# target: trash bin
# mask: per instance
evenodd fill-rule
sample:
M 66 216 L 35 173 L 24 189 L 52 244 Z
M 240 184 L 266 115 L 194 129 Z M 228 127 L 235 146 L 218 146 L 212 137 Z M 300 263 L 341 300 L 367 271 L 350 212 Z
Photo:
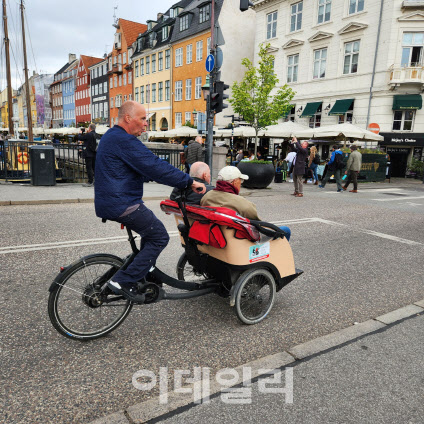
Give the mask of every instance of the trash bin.
M 52 186 L 56 184 L 55 159 L 55 152 L 53 146 L 45 145 L 35 145 L 29 147 L 30 155 L 30 164 L 31 184 L 35 186 Z

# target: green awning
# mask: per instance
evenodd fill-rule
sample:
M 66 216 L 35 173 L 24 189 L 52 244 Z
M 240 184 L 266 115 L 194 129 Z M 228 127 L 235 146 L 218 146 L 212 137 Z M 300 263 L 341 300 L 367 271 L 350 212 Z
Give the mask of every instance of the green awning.
M 328 115 L 344 115 L 350 108 L 354 100 L 355 99 L 343 99 L 341 100 L 336 100 L 336 102 L 333 106 Z
M 307 103 L 302 113 L 301 118 L 308 117 L 312 117 L 317 111 L 320 105 L 322 105 L 322 102 L 310 102 L 312 103 Z
M 414 94 L 412 95 L 395 95 L 393 99 L 393 104 L 392 109 L 394 110 L 417 109 L 421 109 L 422 107 L 422 98 L 420 94 Z

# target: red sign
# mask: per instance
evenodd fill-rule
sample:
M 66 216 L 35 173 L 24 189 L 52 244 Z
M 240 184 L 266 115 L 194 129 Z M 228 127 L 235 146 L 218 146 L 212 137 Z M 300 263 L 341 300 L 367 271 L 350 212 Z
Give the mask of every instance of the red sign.
M 380 130 L 380 126 L 376 123 L 370 123 L 368 127 L 368 131 L 370 131 L 376 134 L 379 134 Z

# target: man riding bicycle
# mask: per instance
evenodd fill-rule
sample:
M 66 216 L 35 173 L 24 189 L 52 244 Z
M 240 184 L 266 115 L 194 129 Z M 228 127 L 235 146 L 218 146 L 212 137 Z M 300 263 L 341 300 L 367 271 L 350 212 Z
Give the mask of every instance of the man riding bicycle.
M 156 218 L 152 211 L 147 208 L 142 201 L 143 191 L 143 183 L 151 180 L 174 187 L 182 189 L 189 187 L 197 193 L 205 193 L 205 185 L 192 179 L 188 174 L 184 173 L 156 156 L 137 138 L 147 128 L 146 109 L 140 104 L 133 101 L 127 101 L 120 108 L 118 114 L 118 124 L 105 133 L 99 146 L 97 152 L 95 175 L 95 210 L 98 217 L 116 221 L 137 232 L 142 238 L 139 252 L 132 263 L 124 270 L 119 270 L 108 283 L 108 287 L 115 293 L 120 295 L 133 302 L 143 301 L 143 296 L 137 293 L 137 282 L 141 281 L 155 264 L 156 260 L 169 241 L 169 236 L 162 222 Z

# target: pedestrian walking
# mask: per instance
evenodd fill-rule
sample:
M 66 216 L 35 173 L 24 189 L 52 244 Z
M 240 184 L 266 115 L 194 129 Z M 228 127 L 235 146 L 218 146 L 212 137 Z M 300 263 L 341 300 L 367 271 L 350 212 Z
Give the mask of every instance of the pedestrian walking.
M 316 146 L 312 146 L 310 150 L 309 162 L 308 164 L 309 168 L 312 172 L 314 181 L 313 180 L 314 185 L 318 185 L 318 178 L 317 169 L 320 162 L 320 156 L 318 153 Z
M 85 133 L 85 128 L 82 128 L 80 133 L 78 136 L 78 140 L 83 142 L 82 158 L 85 160 L 88 179 L 88 182 L 82 186 L 90 187 L 94 185 L 94 177 L 96 154 L 97 146 L 97 142 L 95 134 L 95 130 L 96 128 L 95 124 L 90 124 L 87 133 Z
M 352 181 L 353 183 L 353 190 L 349 191 L 353 193 L 357 193 L 357 178 L 361 168 L 362 164 L 362 154 L 358 151 L 356 145 L 352 145 L 350 148 L 351 152 L 346 167 L 345 175 L 347 175 L 347 179 L 344 186 L 343 185 L 343 190 L 347 190 L 347 188 Z
M 327 165 L 327 170 L 325 175 L 319 188 L 324 188 L 330 177 L 334 173 L 337 185 L 337 192 L 342 192 L 344 191 L 342 187 L 341 180 L 341 172 L 344 167 L 343 158 L 343 152 L 339 149 L 337 145 L 333 145 L 332 148 L 332 152 L 330 160 Z
M 201 136 L 197 136 L 195 139 L 190 141 L 186 150 L 185 149 L 186 165 L 190 170 L 191 165 L 196 162 L 200 161 L 204 162 L 204 158 L 202 146 L 203 142 L 203 138 Z
M 303 177 L 305 170 L 305 166 L 306 160 L 308 153 L 308 142 L 304 141 L 301 145 L 295 136 L 292 139 L 292 146 L 296 153 L 293 164 L 293 173 L 294 191 L 293 195 L 296 197 L 303 197 Z

